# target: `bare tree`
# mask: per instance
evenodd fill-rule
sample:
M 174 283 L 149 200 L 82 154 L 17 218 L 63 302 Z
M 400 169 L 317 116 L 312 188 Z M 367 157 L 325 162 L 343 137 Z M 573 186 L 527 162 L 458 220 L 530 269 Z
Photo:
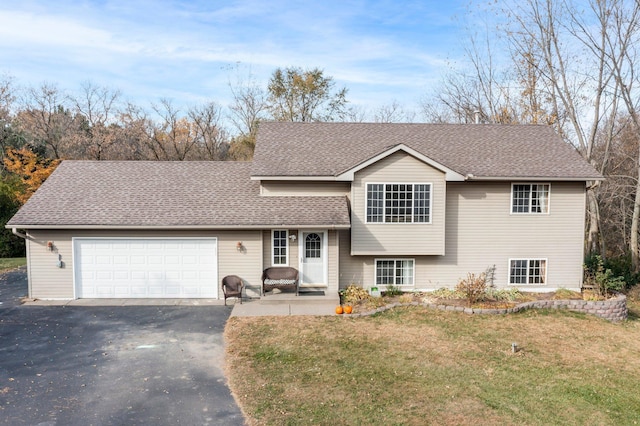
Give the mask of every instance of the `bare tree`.
M 118 129 L 115 122 L 119 112 L 119 106 L 120 92 L 104 87 L 100 87 L 90 82 L 84 82 L 81 87 L 81 93 L 75 97 L 69 98 L 73 105 L 76 113 L 85 119 L 85 128 L 78 135 L 78 143 L 83 151 L 85 158 L 99 160 L 112 158 L 110 152 L 114 144 L 119 141 L 116 134 Z
M 214 101 L 203 105 L 190 108 L 188 112 L 188 117 L 194 130 L 197 143 L 200 152 L 199 156 L 201 159 L 216 160 L 221 160 L 225 158 L 229 149 L 229 145 L 226 132 L 223 128 L 221 122 L 221 109 Z
M 65 157 L 73 158 L 73 137 L 78 125 L 77 121 L 70 111 L 66 95 L 54 85 L 44 82 L 41 86 L 28 88 L 23 102 L 23 109 L 17 115 L 16 119 L 18 126 L 23 132 L 34 149 L 45 151 L 47 156 L 57 159 Z
M 174 160 L 183 161 L 188 159 L 193 151 L 197 149 L 197 138 L 195 129 L 193 123 L 189 122 L 187 118 L 181 117 L 179 109 L 175 108 L 170 100 L 166 99 L 161 99 L 159 104 L 154 104 L 153 109 L 160 118 L 159 122 L 155 124 L 152 130 L 151 136 L 147 141 L 148 147 L 156 160 Z
M 587 24 L 580 21 L 575 24 L 580 35 L 585 34 L 582 38 L 587 45 L 592 46 L 594 53 L 604 58 L 606 72 L 611 72 L 615 86 L 616 101 L 620 99 L 628 117 L 628 127 L 632 134 L 629 138 L 636 141 L 640 138 L 640 117 L 638 116 L 640 104 L 638 85 L 638 69 L 640 33 L 640 2 L 627 2 L 620 0 L 600 0 L 591 2 L 592 10 L 604 29 L 597 39 L 589 33 Z M 634 271 L 640 272 L 640 248 L 639 243 L 640 221 L 640 145 L 638 145 L 635 157 L 635 169 L 632 175 L 635 179 L 633 208 L 630 229 L 629 247 Z
M 235 84 L 229 83 L 233 101 L 229 108 L 230 111 L 229 118 L 238 131 L 241 136 L 255 135 L 257 128 L 259 122 L 266 117 L 266 112 L 268 108 L 267 99 L 267 95 L 263 89 L 250 77 L 247 81 L 237 77 Z
M 471 42 L 467 54 L 471 72 L 455 72 L 448 75 L 439 94 L 423 105 L 425 112 L 433 121 L 446 121 L 471 122 L 473 109 L 480 111 L 483 122 L 500 123 L 538 123 L 552 125 L 567 143 L 572 144 L 584 158 L 598 169 L 604 171 L 611 143 L 618 131 L 618 98 L 628 84 L 630 65 L 629 46 L 637 46 L 628 30 L 638 28 L 635 10 L 639 3 L 620 0 L 592 0 L 586 10 L 568 0 L 523 0 L 495 4 L 497 15 L 504 17 L 504 23 L 499 24 L 503 38 L 487 38 L 483 43 Z M 587 218 L 586 251 L 605 253 L 598 199 L 599 181 L 589 183 L 587 193 L 588 214 Z M 625 60 L 626 76 L 616 78 L 616 65 Z M 508 52 L 509 56 L 494 60 L 494 52 Z M 602 156 L 593 157 L 597 147 Z M 496 63 L 505 63 L 503 72 Z M 625 17 L 626 25 L 615 16 Z M 624 12 L 616 12 L 616 8 L 622 8 Z
M 398 101 L 394 99 L 391 103 L 382 106 L 377 109 L 374 114 L 374 122 L 379 123 L 384 123 L 413 122 L 415 118 L 415 112 L 406 111 L 402 105 L 398 103 Z

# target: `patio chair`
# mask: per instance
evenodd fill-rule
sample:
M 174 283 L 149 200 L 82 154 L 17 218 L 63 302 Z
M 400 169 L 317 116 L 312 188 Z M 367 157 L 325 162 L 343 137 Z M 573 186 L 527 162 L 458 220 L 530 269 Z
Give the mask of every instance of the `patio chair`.
M 225 307 L 227 298 L 232 297 L 238 297 L 242 305 L 242 292 L 244 285 L 243 280 L 239 277 L 235 275 L 230 275 L 224 277 L 222 281 L 222 286 L 225 302 L 224 300 Z

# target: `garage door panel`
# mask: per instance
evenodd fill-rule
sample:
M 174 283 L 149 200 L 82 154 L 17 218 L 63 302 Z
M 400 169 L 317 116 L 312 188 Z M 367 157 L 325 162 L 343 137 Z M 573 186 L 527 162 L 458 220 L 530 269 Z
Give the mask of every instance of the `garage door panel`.
M 84 298 L 161 298 L 165 297 L 176 298 L 184 297 L 193 298 L 218 298 L 217 267 L 217 239 L 146 239 L 142 238 L 126 239 L 83 239 L 79 238 L 74 240 L 74 276 L 76 281 L 77 297 Z

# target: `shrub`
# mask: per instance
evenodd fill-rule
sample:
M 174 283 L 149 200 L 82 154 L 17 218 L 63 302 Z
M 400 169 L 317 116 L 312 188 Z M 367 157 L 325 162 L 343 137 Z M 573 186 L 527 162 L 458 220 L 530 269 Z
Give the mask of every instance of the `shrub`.
M 402 294 L 403 293 L 401 289 L 397 286 L 394 284 L 388 284 L 384 293 L 387 296 L 398 296 Z
M 604 259 L 599 254 L 593 254 L 585 257 L 585 269 L 593 275 L 596 274 L 599 264 L 606 270 L 611 270 L 613 277 L 623 277 L 627 289 L 630 288 L 640 282 L 640 274 L 633 271 L 631 256 L 630 254 L 621 255 Z
M 601 257 L 597 255 L 593 256 L 591 265 L 585 264 L 585 283 L 593 287 L 596 292 L 603 297 L 607 297 L 614 292 L 623 290 L 625 287 L 625 282 L 623 276 L 615 276 L 612 270 L 604 268 L 604 263 Z
M 461 292 L 467 300 L 468 304 L 471 305 L 483 299 L 486 293 L 487 287 L 486 274 L 482 273 L 477 276 L 472 273 L 468 273 L 467 278 L 460 280 L 456 287 L 456 291 Z
M 367 290 L 361 287 L 354 284 L 352 284 L 342 291 L 342 302 L 346 304 L 354 304 L 360 301 L 365 300 L 369 300 L 370 296 Z
M 521 292 L 517 288 L 499 289 L 492 288 L 488 288 L 485 293 L 486 297 L 498 301 L 515 301 L 521 299 L 523 296 Z
M 446 288 L 443 288 L 445 287 L 435 290 L 428 294 L 436 298 L 445 299 L 458 299 L 463 297 L 463 296 L 460 292 Z

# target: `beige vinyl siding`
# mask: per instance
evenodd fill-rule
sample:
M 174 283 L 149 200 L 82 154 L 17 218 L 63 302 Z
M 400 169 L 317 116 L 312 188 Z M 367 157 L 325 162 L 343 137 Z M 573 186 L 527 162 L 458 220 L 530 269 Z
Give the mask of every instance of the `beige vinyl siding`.
M 329 230 L 327 235 L 328 241 L 328 287 L 327 291 L 330 293 L 337 293 L 339 285 L 338 266 L 340 252 L 338 231 L 334 230 Z
M 71 299 L 75 297 L 73 277 L 73 250 L 72 237 L 99 238 L 180 238 L 184 237 L 217 238 L 218 256 L 218 286 L 225 275 L 238 275 L 247 282 L 247 295 L 251 297 L 258 296 L 260 291 L 262 267 L 262 244 L 261 231 L 123 231 L 61 230 L 30 230 L 28 243 L 30 254 L 28 264 L 31 279 L 30 288 L 30 297 L 42 299 Z M 52 241 L 57 249 L 53 252 L 49 252 L 46 246 L 48 241 Z M 57 267 L 58 254 L 65 264 L 63 269 Z M 245 250 L 237 251 L 237 242 L 241 242 Z M 218 294 L 222 295 L 221 287 Z
M 367 268 L 366 261 L 370 258 L 366 256 L 353 256 L 350 254 L 351 232 L 350 230 L 339 230 L 339 260 L 340 264 L 339 273 L 339 288 L 345 288 L 352 284 L 356 284 L 361 286 L 365 283 L 369 283 L 364 278 L 364 270 Z M 367 284 L 365 287 L 369 287 Z
M 415 255 L 443 255 L 445 251 L 445 207 L 446 191 L 445 174 L 410 155 L 399 151 L 356 173 L 351 191 L 352 211 L 351 255 L 375 255 L 392 256 Z M 431 224 L 413 223 L 409 224 L 393 223 L 366 223 L 366 183 L 431 183 Z
M 261 195 L 266 196 L 345 196 L 349 194 L 350 187 L 348 182 L 340 182 L 318 181 L 311 182 L 291 181 L 261 181 Z
M 297 240 L 292 242 L 291 238 L 288 238 L 288 265 L 297 269 L 299 267 L 298 244 L 298 240 L 299 234 L 298 230 L 288 230 L 288 236 L 295 235 Z M 273 265 L 272 260 L 273 243 L 272 238 L 272 230 L 264 230 L 262 233 L 264 252 L 263 253 L 263 264 L 265 268 L 273 266 L 280 266 L 278 265 Z
M 519 285 L 520 290 L 541 291 L 563 288 L 579 290 L 582 284 L 583 244 L 585 201 L 585 185 L 581 182 L 571 183 L 551 182 L 549 214 L 516 215 L 510 213 L 511 182 L 467 182 L 463 183 L 449 183 L 447 191 L 446 252 L 443 256 L 422 256 L 418 255 L 396 256 L 345 256 L 346 246 L 342 240 L 340 279 L 340 285 L 342 289 L 353 282 L 368 288 L 375 284 L 375 258 L 398 258 L 403 257 L 415 259 L 415 289 L 435 289 L 443 287 L 453 288 L 468 272 L 479 274 L 495 264 L 495 286 L 508 289 L 509 259 L 547 259 L 547 281 L 545 285 Z
M 427 267 L 426 285 L 433 287 L 451 283 L 471 272 L 479 273 L 492 265 L 496 266 L 495 285 L 502 287 L 508 286 L 508 263 L 510 258 L 532 259 L 537 258 L 547 259 L 547 283 L 544 287 L 581 288 L 582 278 L 585 202 L 585 184 L 581 182 L 570 183 L 552 182 L 550 186 L 549 214 L 511 214 L 511 182 L 491 183 L 451 183 L 448 189 L 447 212 L 447 254 L 443 259 L 425 258 L 422 263 Z M 524 285 L 520 287 L 534 290 L 538 286 Z

